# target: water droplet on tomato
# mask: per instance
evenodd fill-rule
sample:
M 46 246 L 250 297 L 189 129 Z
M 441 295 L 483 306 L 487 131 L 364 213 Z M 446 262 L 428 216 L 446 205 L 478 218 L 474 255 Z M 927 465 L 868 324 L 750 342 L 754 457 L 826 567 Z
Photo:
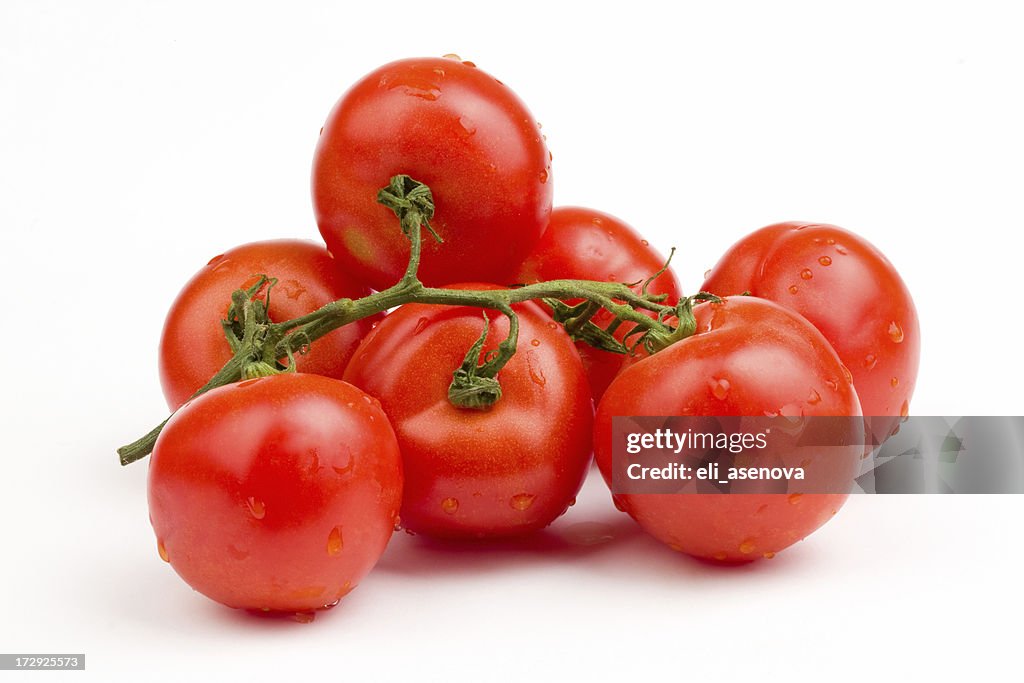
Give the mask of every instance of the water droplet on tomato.
M 762 557 L 765 559 L 772 559 L 775 557 L 776 553 L 771 551 L 768 551 L 763 553 Z
M 207 266 L 213 266 L 224 258 L 224 254 L 220 254 L 208 260 Z
M 327 553 L 332 556 L 338 555 L 343 550 L 343 540 L 341 526 L 335 526 L 331 531 L 328 537 L 327 544 Z
M 900 416 L 905 419 L 909 417 L 909 401 L 905 399 L 902 404 L 900 412 Z
M 540 366 L 540 362 L 534 351 L 528 351 L 526 354 L 528 369 L 531 380 L 537 385 L 543 387 L 546 383 L 546 378 Z
M 817 261 L 823 266 L 830 266 L 833 260 L 828 256 L 821 256 Z
M 537 339 L 533 339 L 532 341 L 531 339 L 531 345 L 535 347 L 536 347 L 540 346 L 541 342 Z
M 536 496 L 528 493 L 523 493 L 512 496 L 509 503 L 512 508 L 518 511 L 525 511 L 531 507 L 535 500 Z
M 710 276 L 712 272 L 712 269 L 707 269 L 704 273 L 704 279 L 707 280 Z
M 414 328 L 413 335 L 418 335 L 428 326 L 430 322 L 427 317 L 420 317 L 417 322 Z
M 547 169 L 542 169 L 539 175 L 539 179 L 541 183 L 542 184 L 546 183 L 549 175 Z
M 877 364 L 877 357 L 873 354 L 868 354 L 865 358 L 863 363 L 865 368 L 869 370 L 873 369 Z
M 840 254 L 841 255 L 847 255 L 848 252 L 847 252 L 846 248 L 838 244 L 835 248 L 836 252 Z
M 550 321 L 546 323 L 549 328 L 554 330 L 558 328 L 558 324 L 553 321 Z
M 457 61 L 462 61 L 460 56 L 456 54 L 452 53 L 448 53 L 448 54 L 443 55 L 443 58 Z
M 898 344 L 903 342 L 904 338 L 904 333 L 902 328 L 896 321 L 892 321 L 888 328 L 888 335 L 893 342 Z
M 265 504 L 263 501 L 257 498 L 251 496 L 247 498 L 247 506 L 251 514 L 255 519 L 260 520 L 264 518 L 266 513 Z
M 243 381 L 235 385 L 238 388 L 244 388 L 249 387 L 264 379 L 260 377 L 255 378 Z
M 898 377 L 893 376 L 890 381 L 890 384 L 892 388 L 897 388 L 899 385 L 899 381 Z
M 848 384 L 853 384 L 853 378 L 852 374 L 845 364 L 841 364 L 840 366 L 844 376 L 844 378 Z
M 826 244 L 830 245 L 834 245 L 835 243 L 835 239 L 833 238 L 829 238 L 826 240 Z
M 739 546 L 739 552 L 743 554 L 750 554 L 756 549 L 755 543 L 753 539 L 747 539 L 742 542 Z
M 838 391 L 838 383 L 834 380 L 830 379 L 826 379 L 825 384 L 830 390 L 834 391 Z
M 813 274 L 810 269 L 804 268 L 800 273 L 800 277 L 805 280 L 809 280 L 813 278 Z
M 731 386 L 727 379 L 719 378 L 712 378 L 709 382 L 709 386 L 714 397 L 719 400 L 724 400 L 728 394 Z
M 798 293 L 798 287 L 795 285 L 791 285 L 788 289 L 789 293 L 794 295 Z
M 453 497 L 449 497 L 442 500 L 441 505 L 443 511 L 447 514 L 455 514 L 458 509 L 459 505 L 459 501 Z
M 642 239 L 640 243 L 644 246 L 649 246 L 649 241 L 645 239 Z
M 821 401 L 821 396 L 816 390 L 812 389 L 807 399 L 807 403 L 811 405 L 815 405 Z
M 433 71 L 437 76 L 442 78 L 446 75 L 444 69 L 440 68 L 434 68 Z
M 793 505 L 799 504 L 801 502 L 802 494 L 798 493 L 793 493 L 788 496 L 788 502 Z
M 476 130 L 476 126 L 471 120 L 464 116 L 459 118 L 459 123 L 462 129 L 467 136 L 471 136 L 475 134 Z
M 602 219 L 599 217 L 593 217 L 591 223 L 597 226 L 603 225 L 602 224 Z
M 472 68 L 476 68 L 476 64 L 471 61 L 466 60 L 462 61 L 462 63 L 467 66 Z
M 299 623 L 312 623 L 316 617 L 316 613 L 313 611 L 303 611 L 294 613 L 293 620 Z
M 401 522 L 401 517 L 399 516 L 394 517 L 393 529 L 396 533 L 402 529 Z
M 162 540 L 158 539 L 157 547 L 160 558 L 164 561 L 169 563 L 169 557 L 168 552 Z

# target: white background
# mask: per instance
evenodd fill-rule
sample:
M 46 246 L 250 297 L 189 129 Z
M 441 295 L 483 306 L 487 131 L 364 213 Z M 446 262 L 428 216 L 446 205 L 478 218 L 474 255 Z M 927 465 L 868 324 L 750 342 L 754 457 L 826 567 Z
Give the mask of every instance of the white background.
M 374 680 L 733 679 L 763 680 L 1004 678 L 1019 668 L 1023 497 L 858 497 L 817 534 L 771 561 L 728 570 L 693 562 L 651 541 L 613 509 L 600 481 L 591 480 L 571 512 L 536 540 L 480 550 L 451 550 L 400 534 L 376 569 L 342 605 L 308 625 L 258 619 L 220 607 L 190 590 L 157 555 L 145 504 L 145 463 L 122 470 L 113 450 L 164 417 L 156 373 L 156 346 L 165 310 L 184 281 L 211 256 L 242 242 L 282 236 L 318 237 L 309 200 L 309 166 L 318 131 L 332 103 L 351 82 L 384 62 L 407 56 L 459 53 L 514 87 L 542 123 L 554 156 L 556 204 L 587 204 L 626 218 L 661 248 L 680 247 L 676 269 L 689 292 L 729 243 L 761 225 L 788 218 L 832 222 L 862 233 L 891 257 L 915 295 L 922 321 L 923 357 L 914 414 L 1024 414 L 1020 353 L 1021 189 L 1024 185 L 1024 44 L 1011 2 L 735 4 L 399 2 L 325 5 L 168 3 L 0 3 L 0 306 L 6 365 L 0 384 L 0 652 L 86 652 L 88 669 L 73 680 L 181 680 L 191 671 L 202 679 Z

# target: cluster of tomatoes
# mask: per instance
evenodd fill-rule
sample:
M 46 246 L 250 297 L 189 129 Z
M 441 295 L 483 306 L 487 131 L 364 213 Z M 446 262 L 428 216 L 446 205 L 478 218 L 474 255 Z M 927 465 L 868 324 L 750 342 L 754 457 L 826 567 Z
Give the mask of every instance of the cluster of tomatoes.
M 232 358 L 250 330 L 227 315 L 234 291 L 245 289 L 275 322 L 304 316 L 337 299 L 357 299 L 398 282 L 408 266 L 410 248 L 391 211 L 376 202 L 377 191 L 395 174 L 407 174 L 431 187 L 436 208 L 430 227 L 440 239 L 424 236 L 418 276 L 424 285 L 477 290 L 560 279 L 640 282 L 661 271 L 665 261 L 632 227 L 612 216 L 586 208 L 552 207 L 551 155 L 533 115 L 509 88 L 471 63 L 450 57 L 396 61 L 371 72 L 341 97 L 322 130 L 313 165 L 313 203 L 326 246 L 288 239 L 244 245 L 215 257 L 188 282 L 168 314 L 160 349 L 161 381 L 172 415 L 155 444 L 149 471 L 150 512 L 160 554 L 193 588 L 222 603 L 237 608 L 302 612 L 334 605 L 370 571 L 396 529 L 454 540 L 505 537 L 537 531 L 568 510 L 585 477 L 593 454 L 606 480 L 611 480 L 611 417 L 623 415 L 906 415 L 917 372 L 920 334 L 910 294 L 889 262 L 863 238 L 828 224 L 781 223 L 759 230 L 737 243 L 707 275 L 701 289 L 723 298 L 695 306 L 693 332 L 657 353 L 619 354 L 593 348 L 572 337 L 540 301 L 517 303 L 518 350 L 498 374 L 502 398 L 484 411 L 458 407 L 447 396 L 453 373 L 480 337 L 483 314 L 491 327 L 480 357 L 485 358 L 509 332 L 508 316 L 471 307 L 415 303 L 338 328 L 289 361 L 291 372 L 254 377 L 192 396 Z M 725 563 L 771 557 L 826 522 L 844 500 L 844 495 L 614 495 L 616 505 L 673 549 Z M 667 268 L 645 288 L 671 304 L 680 299 L 678 280 Z M 621 341 L 632 328 L 602 309 L 591 320 Z

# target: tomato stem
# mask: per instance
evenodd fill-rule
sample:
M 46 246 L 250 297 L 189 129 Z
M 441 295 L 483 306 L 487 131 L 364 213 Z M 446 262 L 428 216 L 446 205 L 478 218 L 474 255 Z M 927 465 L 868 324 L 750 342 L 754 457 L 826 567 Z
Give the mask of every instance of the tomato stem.
M 434 203 L 430 188 L 406 175 L 396 175 L 378 193 L 378 202 L 393 210 L 410 242 L 410 257 L 405 273 L 394 286 L 356 300 L 344 298 L 327 304 L 315 311 L 288 321 L 272 322 L 267 315 L 270 292 L 277 280 L 264 275 L 251 287 L 234 291 L 227 319 L 221 322 L 234 356 L 190 398 L 241 379 L 294 370 L 294 355 L 302 355 L 316 340 L 345 325 L 408 303 L 474 307 L 499 311 L 509 319 L 509 334 L 487 358 L 479 358 L 489 329 L 489 322 L 454 374 L 448 399 L 461 408 L 486 409 L 500 399 L 501 391 L 496 375 L 516 352 L 518 319 L 511 305 L 539 299 L 550 307 L 555 321 L 563 323 L 571 336 L 602 350 L 625 354 L 630 350 L 611 334 L 623 322 L 635 323 L 630 335 L 638 334 L 649 351 L 655 352 L 694 332 L 692 309 L 694 300 L 718 300 L 703 292 L 671 305 L 664 304 L 664 295 L 647 295 L 646 286 L 666 269 L 669 263 L 645 282 L 639 293 L 634 289 L 640 284 L 561 279 L 499 290 L 478 291 L 425 287 L 418 278 L 423 227 L 439 242 L 444 242 L 429 224 L 434 215 Z M 122 466 L 149 455 L 167 419 L 143 437 L 117 450 Z M 591 321 L 592 316 L 603 308 L 616 317 L 606 331 Z M 674 328 L 662 322 L 669 316 L 676 316 L 681 323 Z M 583 300 L 579 305 L 569 306 L 563 300 Z M 263 302 L 256 298 L 265 289 Z

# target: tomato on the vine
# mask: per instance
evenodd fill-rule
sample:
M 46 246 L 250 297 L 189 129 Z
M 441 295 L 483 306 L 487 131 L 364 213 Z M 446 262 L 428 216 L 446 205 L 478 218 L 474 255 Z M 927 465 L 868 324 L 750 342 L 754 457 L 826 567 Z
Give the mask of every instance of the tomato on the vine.
M 598 407 L 595 423 L 595 456 L 606 482 L 613 482 L 612 417 L 617 416 L 751 416 L 778 415 L 796 418 L 811 416 L 861 416 L 859 403 L 853 384 L 835 352 L 821 333 L 802 317 L 770 301 L 741 296 L 695 306 L 696 333 L 624 369 L 610 385 Z M 702 558 L 737 563 L 770 556 L 805 537 L 830 519 L 847 498 L 845 493 L 810 493 L 802 495 L 717 493 L 626 493 L 613 495 L 618 507 L 632 516 L 644 530 L 674 549 Z M 857 446 L 841 452 L 833 466 L 851 481 L 862 451 Z
M 583 481 L 591 455 L 592 408 L 583 368 L 570 338 L 533 302 L 513 305 L 519 319 L 518 350 L 497 375 L 503 393 L 497 403 L 485 410 L 455 407 L 447 395 L 453 375 L 484 328 L 481 309 L 471 307 L 407 304 L 394 311 L 366 337 L 351 361 L 344 378 L 379 399 L 394 425 L 404 460 L 406 484 L 401 514 L 403 526 L 410 531 L 447 538 L 477 538 L 519 535 L 545 527 L 570 506 Z M 483 355 L 491 353 L 508 333 L 508 319 L 499 313 L 487 311 L 490 324 Z M 486 285 L 460 285 L 464 288 L 484 289 Z
M 646 281 L 664 267 L 665 259 L 633 228 L 619 218 L 593 209 L 567 206 L 554 209 L 547 229 L 531 253 L 520 266 L 515 277 L 516 282 L 527 284 L 558 279 L 579 279 L 630 283 Z M 580 341 L 577 346 L 586 371 L 594 400 L 598 400 L 622 366 L 625 356 L 597 349 Z M 670 267 L 650 283 L 646 292 L 655 295 L 666 295 L 665 303 L 672 305 L 679 297 L 679 284 Z M 614 319 L 613 315 L 602 308 L 591 320 L 605 329 Z M 621 341 L 634 325 L 626 322 L 616 329 L 615 336 Z
M 439 243 L 425 233 L 419 278 L 428 285 L 477 280 L 506 282 L 546 228 L 551 210 L 552 192 L 550 157 L 537 122 L 512 90 L 471 63 L 447 58 L 412 58 L 390 63 L 368 74 L 348 90 L 336 104 L 323 127 L 314 158 L 312 177 L 313 204 L 319 228 L 331 252 L 344 266 L 377 291 L 394 284 L 404 272 L 409 254 L 408 240 L 398 228 L 392 212 L 375 202 L 377 192 L 394 174 L 407 174 L 431 186 L 437 212 L 430 224 L 445 242 Z
M 355 587 L 381 556 L 397 522 L 402 490 L 401 458 L 393 430 L 376 400 L 345 382 L 316 375 L 288 373 L 222 386 L 196 398 L 176 412 L 165 426 L 151 455 L 148 487 L 150 515 L 160 554 L 192 588 L 223 604 L 238 608 L 293 612 L 329 607 Z
M 772 300 L 803 315 L 825 335 L 853 376 L 865 416 L 906 416 L 917 377 L 920 352 L 920 335 L 918 318 L 912 298 L 900 275 L 884 255 L 864 239 L 842 228 L 825 224 L 790 222 L 771 225 L 751 233 L 732 246 L 708 274 L 702 289 L 721 296 L 745 293 Z
M 182 289 L 167 314 L 160 345 L 159 359 L 160 379 L 170 409 L 178 408 L 212 377 L 233 355 L 221 325 L 231 304 L 231 295 L 236 290 L 249 288 L 257 283 L 259 274 L 277 278 L 277 284 L 260 290 L 256 296 L 270 303 L 268 313 L 271 321 L 280 322 L 313 312 L 322 306 L 343 297 L 356 298 L 367 295 L 370 291 L 347 276 L 324 247 L 305 240 L 282 239 L 244 244 L 234 248 L 210 260 Z M 374 323 L 372 318 L 358 321 L 336 330 L 318 340 L 308 353 L 296 356 L 296 370 L 340 379 L 357 344 Z

